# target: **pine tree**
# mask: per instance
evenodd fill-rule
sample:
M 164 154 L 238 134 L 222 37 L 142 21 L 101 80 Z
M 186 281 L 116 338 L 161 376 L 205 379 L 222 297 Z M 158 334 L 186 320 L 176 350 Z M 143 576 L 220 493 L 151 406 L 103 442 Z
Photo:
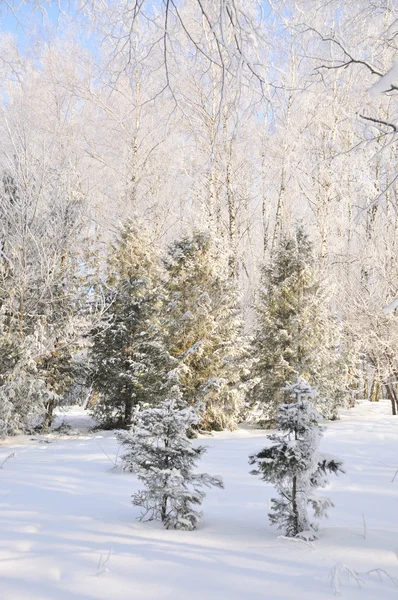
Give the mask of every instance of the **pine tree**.
M 219 243 L 207 233 L 195 231 L 191 236 L 185 236 L 171 245 L 165 262 L 168 274 L 167 341 L 169 352 L 185 366 L 185 372 L 181 380 L 184 398 L 189 405 L 194 406 L 199 400 L 206 407 L 200 427 L 208 429 L 234 428 L 239 421 L 244 404 L 245 392 L 244 378 L 247 374 L 247 352 L 235 282 L 229 277 L 228 256 Z
M 253 345 L 254 361 L 252 375 L 255 382 L 251 392 L 251 401 L 262 413 L 262 423 L 266 426 L 274 426 L 278 405 L 289 400 L 282 386 L 287 381 L 299 376 L 311 382 L 319 391 L 318 408 L 325 418 L 337 418 L 337 408 L 344 404 L 347 394 L 347 368 L 343 361 L 336 322 L 327 307 L 326 292 L 316 274 L 312 245 L 304 231 L 300 227 L 294 236 L 284 238 L 269 264 L 263 268 L 261 287 L 256 308 L 257 322 Z
M 122 229 L 119 238 L 113 248 L 108 267 L 106 303 L 108 307 L 103 320 L 92 332 L 93 344 L 91 355 L 93 366 L 93 388 L 99 395 L 99 400 L 93 408 L 93 416 L 102 427 L 127 427 L 131 424 L 133 405 L 145 403 L 155 404 L 161 401 L 165 394 L 164 384 L 167 373 L 175 367 L 176 363 L 166 351 L 162 338 L 160 315 L 163 283 L 160 263 L 156 249 L 148 234 L 136 223 L 130 221 Z
M 201 504 L 205 496 L 202 488 L 212 486 L 223 487 L 222 479 L 203 473 L 198 474 L 193 472 L 197 462 L 207 450 L 204 446 L 193 447 L 187 433 L 199 420 L 198 411 L 193 407 L 188 407 L 184 402 L 178 385 L 173 385 L 166 400 L 157 408 L 142 409 L 135 407 L 133 415 L 133 424 L 129 432 L 123 432 L 118 435 L 119 441 L 129 449 L 123 457 L 125 470 L 136 473 L 139 479 L 146 487 L 133 495 L 133 504 L 143 508 L 142 520 L 161 520 L 166 528 L 192 530 L 196 528 L 203 514 L 194 509 Z
M 327 484 L 327 473 L 344 473 L 341 460 L 318 453 L 318 447 L 324 430 L 319 424 L 320 416 L 314 409 L 311 402 L 316 396 L 316 390 L 299 377 L 295 384 L 285 386 L 284 390 L 294 401 L 290 404 L 284 404 L 279 407 L 277 427 L 281 434 L 272 434 L 267 437 L 273 444 L 250 457 L 250 463 L 257 466 L 251 473 L 255 475 L 260 475 L 264 481 L 274 484 L 279 494 L 278 498 L 272 499 L 272 507 L 269 515 L 271 523 L 284 530 L 287 536 L 292 537 L 314 538 L 317 530 L 317 524 L 311 521 L 308 511 L 308 507 L 312 508 L 315 517 L 327 516 L 327 510 L 334 505 L 328 498 L 314 495 L 314 490 Z

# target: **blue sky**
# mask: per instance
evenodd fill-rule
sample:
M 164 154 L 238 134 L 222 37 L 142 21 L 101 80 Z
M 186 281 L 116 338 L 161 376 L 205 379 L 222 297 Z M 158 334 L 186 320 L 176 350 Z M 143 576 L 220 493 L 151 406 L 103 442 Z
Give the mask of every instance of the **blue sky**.
M 70 3 L 68 0 L 52 1 L 43 4 L 45 8 L 44 14 L 39 10 L 34 8 L 33 2 L 28 2 L 19 13 L 15 16 L 9 11 L 1 10 L 1 0 L 0 1 L 0 33 L 5 32 L 10 33 L 16 37 L 20 49 L 22 53 L 29 44 L 31 38 L 36 39 L 39 37 L 45 38 L 49 35 L 56 33 L 58 27 L 62 21 L 62 16 L 59 9 L 65 6 L 64 11 L 71 16 L 70 7 Z M 92 50 L 96 47 L 93 42 L 93 34 L 87 35 L 84 34 L 84 27 L 79 30 L 82 45 Z
M 58 3 L 54 2 L 51 2 L 45 5 L 45 15 L 42 16 L 42 13 L 38 10 L 34 8 L 33 3 L 28 3 L 18 12 L 17 16 L 14 16 L 11 11 L 4 9 L 1 10 L 0 31 L 14 33 L 22 44 L 29 35 L 29 31 L 38 24 L 40 26 L 43 19 L 47 26 L 56 27 L 59 12 Z
M 0 32 L 8 32 L 12 34 L 17 38 L 19 50 L 23 53 L 31 39 L 44 38 L 56 33 L 60 22 L 62 22 L 62 14 L 60 14 L 60 9 L 70 16 L 73 16 L 73 11 L 70 0 L 44 0 L 40 3 L 44 10 L 42 11 L 35 7 L 36 2 L 28 0 L 18 12 L 16 17 L 11 11 L 6 9 L 0 0 Z M 95 36 L 92 32 L 88 35 L 85 35 L 85 28 L 79 27 L 79 35 L 81 44 L 95 54 L 96 50 Z M 271 10 L 268 0 L 261 0 L 264 12 L 265 18 L 269 18 Z M 149 0 L 150 5 L 154 6 L 158 0 Z

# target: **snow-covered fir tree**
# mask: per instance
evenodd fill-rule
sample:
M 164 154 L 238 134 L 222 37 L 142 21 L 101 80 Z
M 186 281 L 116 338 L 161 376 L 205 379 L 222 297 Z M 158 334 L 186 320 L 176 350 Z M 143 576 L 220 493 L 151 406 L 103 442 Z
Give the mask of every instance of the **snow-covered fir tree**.
M 317 530 L 317 523 L 313 522 L 309 512 L 310 507 L 315 518 L 327 515 L 327 510 L 334 505 L 329 498 L 315 495 L 314 491 L 327 485 L 327 473 L 344 473 L 341 460 L 317 452 L 324 429 L 319 425 L 321 417 L 313 407 L 312 401 L 317 395 L 316 390 L 299 377 L 296 382 L 285 386 L 284 390 L 292 399 L 292 404 L 284 404 L 279 407 L 277 425 L 280 434 L 271 434 L 267 437 L 273 444 L 250 457 L 250 464 L 257 465 L 251 474 L 261 476 L 264 481 L 274 484 L 279 494 L 278 498 L 273 498 L 269 515 L 271 523 L 281 529 L 290 537 L 298 536 L 309 539 L 314 538 Z
M 130 431 L 118 433 L 119 441 L 128 449 L 123 458 L 125 470 L 136 473 L 138 478 L 146 487 L 133 495 L 132 503 L 143 508 L 141 520 L 161 520 L 166 528 L 192 530 L 196 528 L 202 517 L 202 513 L 197 510 L 205 496 L 203 487 L 216 486 L 222 488 L 223 484 L 220 478 L 204 473 L 193 472 L 198 461 L 207 449 L 202 446 L 193 447 L 187 433 L 200 419 L 197 408 L 187 406 L 183 400 L 179 386 L 176 384 L 171 387 L 167 399 L 162 402 L 159 407 L 142 409 L 135 407 L 133 414 L 133 424 Z
M 183 237 L 170 246 L 165 262 L 168 274 L 167 292 L 168 300 L 166 316 L 168 325 L 167 336 L 168 349 L 173 356 L 184 364 L 185 370 L 181 382 L 184 398 L 191 407 L 199 401 L 205 406 L 201 427 L 207 429 L 235 428 L 243 410 L 246 388 L 244 380 L 248 373 L 247 364 L 248 355 L 235 281 L 230 277 L 227 253 L 213 236 L 206 232 L 196 231 L 191 235 Z
M 283 388 L 284 383 L 299 376 L 309 381 L 316 386 L 322 399 L 316 406 L 325 418 L 337 418 L 337 409 L 347 400 L 347 367 L 342 357 L 341 339 L 335 319 L 329 310 L 325 290 L 316 274 L 312 245 L 306 233 L 299 227 L 293 236 L 283 238 L 270 263 L 263 267 L 261 285 L 256 306 L 256 329 L 253 342 L 254 359 L 252 376 L 255 383 L 251 391 L 251 400 L 264 426 L 274 426 L 278 405 L 289 400 Z
M 93 344 L 91 354 L 93 366 L 93 387 L 100 397 L 93 409 L 93 416 L 102 427 L 127 427 L 131 424 L 133 405 L 145 403 L 156 404 L 164 398 L 166 374 L 175 367 L 176 363 L 165 349 L 161 334 L 160 311 L 162 306 L 163 284 L 161 266 L 156 248 L 148 233 L 136 222 L 130 221 L 122 228 L 119 238 L 113 248 L 109 262 L 107 279 L 105 284 L 107 309 L 103 320 L 93 331 Z

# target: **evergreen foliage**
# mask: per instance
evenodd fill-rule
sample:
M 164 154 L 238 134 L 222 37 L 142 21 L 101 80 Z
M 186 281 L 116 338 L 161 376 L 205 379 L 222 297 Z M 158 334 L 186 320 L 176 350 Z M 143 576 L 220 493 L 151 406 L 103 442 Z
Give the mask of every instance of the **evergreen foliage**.
M 260 475 L 264 481 L 274 484 L 279 494 L 277 498 L 272 499 L 272 506 L 269 515 L 271 523 L 276 525 L 290 537 L 314 538 L 317 526 L 308 513 L 308 507 L 312 509 L 315 517 L 327 516 L 327 510 L 334 505 L 328 498 L 314 495 L 314 490 L 327 484 L 327 473 L 344 473 L 341 460 L 319 453 L 318 448 L 324 430 L 319 424 L 320 416 L 313 408 L 312 401 L 316 396 L 316 390 L 301 379 L 297 379 L 296 383 L 287 385 L 284 390 L 294 401 L 290 404 L 284 404 L 279 407 L 277 427 L 281 433 L 267 436 L 273 444 L 250 457 L 250 464 L 257 466 L 251 473 L 255 475 Z
M 165 262 L 168 275 L 167 292 L 168 297 L 167 314 L 167 342 L 170 353 L 186 367 L 181 379 L 184 400 L 191 406 L 200 401 L 205 408 L 200 428 L 211 429 L 235 428 L 242 414 L 246 390 L 244 380 L 248 373 L 247 364 L 248 355 L 235 282 L 229 275 L 227 254 L 209 233 L 195 231 L 192 235 L 183 237 L 171 245 Z
M 195 509 L 201 504 L 205 496 L 202 488 L 212 486 L 223 487 L 221 478 L 206 474 L 193 472 L 197 462 L 207 450 L 202 446 L 193 447 L 187 433 L 200 419 L 198 412 L 194 407 L 188 407 L 183 401 L 179 386 L 176 384 L 171 387 L 167 398 L 157 408 L 143 408 L 135 407 L 133 414 L 133 424 L 130 430 L 119 434 L 119 441 L 129 449 L 123 457 L 125 470 L 136 473 L 145 488 L 133 495 L 133 504 L 143 508 L 142 520 L 161 520 L 166 528 L 192 530 L 196 528 L 203 514 Z
M 161 268 L 155 247 L 148 234 L 133 221 L 129 221 L 122 229 L 119 238 L 113 248 L 109 263 L 106 284 L 106 299 L 107 309 L 101 323 L 92 331 L 93 341 L 91 355 L 93 366 L 93 387 L 99 394 L 99 400 L 93 408 L 93 416 L 102 427 L 128 427 L 131 423 L 133 406 L 144 403 L 155 404 L 161 401 L 166 391 L 164 386 L 167 373 L 176 367 L 176 362 L 170 357 L 163 343 L 160 318 L 160 311 L 162 306 L 163 284 Z
M 251 401 L 261 412 L 264 426 L 273 426 L 279 405 L 289 400 L 283 388 L 285 382 L 299 376 L 311 382 L 319 391 L 319 397 L 316 401 L 320 412 L 327 418 L 337 418 L 337 408 L 345 403 L 347 393 L 347 367 L 343 361 L 336 322 L 327 307 L 326 292 L 316 274 L 312 245 L 303 229 L 299 228 L 294 236 L 284 238 L 271 261 L 262 270 L 262 283 L 256 308 L 257 324 L 253 344 L 254 360 L 252 374 L 254 382 L 251 393 Z

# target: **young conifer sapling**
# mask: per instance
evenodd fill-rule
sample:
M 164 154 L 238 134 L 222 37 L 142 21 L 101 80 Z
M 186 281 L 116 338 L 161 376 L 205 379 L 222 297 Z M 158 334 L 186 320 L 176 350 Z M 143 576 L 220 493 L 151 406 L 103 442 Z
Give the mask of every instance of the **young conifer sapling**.
M 283 530 L 288 537 L 300 537 L 306 539 L 316 538 L 317 523 L 312 521 L 308 509 L 312 509 L 314 517 L 327 516 L 327 510 L 334 505 L 329 498 L 315 495 L 315 490 L 326 486 L 328 473 L 344 473 L 341 460 L 318 452 L 319 445 L 324 429 L 318 424 L 321 418 L 312 405 L 312 400 L 316 395 L 316 390 L 299 377 L 294 384 L 287 384 L 284 389 L 292 399 L 292 403 L 280 405 L 276 425 L 280 433 L 267 435 L 272 444 L 250 458 L 250 464 L 255 465 L 255 469 L 250 473 L 260 475 L 264 481 L 272 483 L 278 492 L 278 498 L 273 498 L 269 515 L 271 523 Z
M 155 408 L 134 409 L 132 428 L 127 432 L 120 432 L 118 436 L 120 443 L 126 447 L 127 451 L 123 458 L 125 470 L 136 473 L 139 480 L 144 484 L 144 488 L 133 495 L 132 503 L 143 508 L 141 520 L 161 520 L 167 529 L 194 530 L 202 519 L 202 513 L 197 510 L 205 496 L 203 488 L 213 486 L 223 488 L 222 479 L 205 473 L 194 473 L 195 465 L 207 450 L 202 446 L 194 446 L 188 436 L 189 430 L 200 421 L 197 408 L 190 407 L 182 400 L 179 385 L 171 387 L 168 398 Z

